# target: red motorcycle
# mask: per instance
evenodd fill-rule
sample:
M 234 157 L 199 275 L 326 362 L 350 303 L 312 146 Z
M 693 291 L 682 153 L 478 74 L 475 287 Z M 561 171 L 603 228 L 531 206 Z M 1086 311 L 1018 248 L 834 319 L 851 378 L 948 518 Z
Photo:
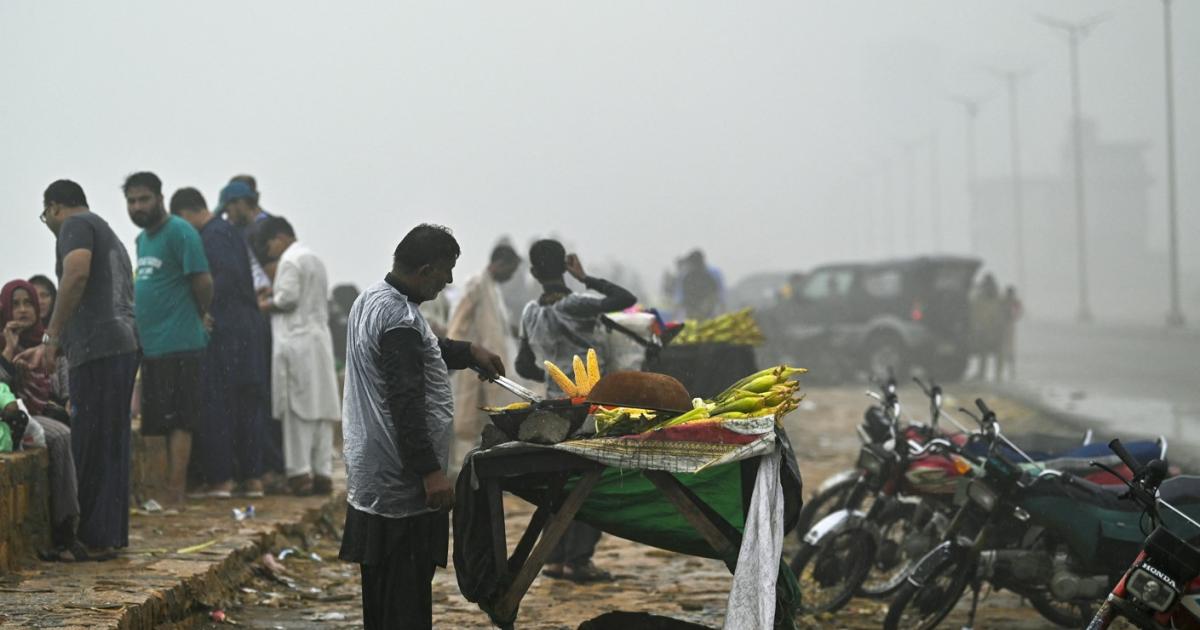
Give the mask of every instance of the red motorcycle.
M 1088 625 L 1088 630 L 1104 630 L 1119 619 L 1125 619 L 1143 630 L 1200 630 L 1200 550 L 1188 543 L 1200 533 L 1200 486 L 1200 477 L 1180 476 L 1164 481 L 1167 466 L 1159 459 L 1144 465 L 1128 453 L 1117 439 L 1108 445 L 1134 474 L 1128 480 L 1121 478 L 1130 487 L 1126 497 L 1143 507 L 1153 529 L 1135 560 Z M 1115 473 L 1102 464 L 1095 465 Z

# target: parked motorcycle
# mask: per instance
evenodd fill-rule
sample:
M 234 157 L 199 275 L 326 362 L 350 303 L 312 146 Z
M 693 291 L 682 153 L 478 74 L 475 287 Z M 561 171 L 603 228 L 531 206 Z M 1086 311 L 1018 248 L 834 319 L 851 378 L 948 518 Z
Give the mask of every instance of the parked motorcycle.
M 898 592 L 884 622 L 885 629 L 934 628 L 951 612 L 969 586 L 973 593 L 966 628 L 973 624 L 983 583 L 1011 591 L 1027 599 L 1042 616 L 1058 625 L 1078 628 L 1086 624 L 1135 553 L 1143 535 L 1138 525 L 1139 506 L 1122 500 L 1112 487 L 1104 487 L 1056 470 L 1028 470 L 1034 462 L 1003 435 L 996 417 L 982 400 L 975 401 L 982 417 L 971 415 L 980 425 L 986 450 L 980 473 L 960 482 L 955 504 L 960 505 L 946 532 L 943 542 L 921 559 Z M 1017 453 L 1026 465 L 1016 463 L 1007 454 Z
M 1190 505 L 1200 501 L 1200 477 L 1177 477 L 1164 482 L 1166 467 L 1159 459 L 1143 465 L 1125 449 L 1119 440 L 1112 440 L 1110 447 L 1134 473 L 1126 480 L 1129 490 L 1125 496 L 1143 509 L 1152 530 L 1133 562 L 1113 589 L 1088 626 L 1087 630 L 1105 630 L 1119 619 L 1128 620 L 1142 630 L 1200 630 L 1200 550 L 1187 541 L 1195 542 L 1200 534 L 1200 523 L 1188 515 Z

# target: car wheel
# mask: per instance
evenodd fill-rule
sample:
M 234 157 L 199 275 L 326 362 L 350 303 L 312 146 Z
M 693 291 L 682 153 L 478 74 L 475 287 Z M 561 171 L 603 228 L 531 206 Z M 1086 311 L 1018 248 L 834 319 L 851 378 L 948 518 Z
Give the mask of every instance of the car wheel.
M 880 378 L 885 378 L 892 372 L 900 382 L 908 379 L 908 371 L 907 348 L 901 339 L 893 333 L 882 333 L 871 336 L 868 340 L 865 349 L 865 368 L 871 377 Z

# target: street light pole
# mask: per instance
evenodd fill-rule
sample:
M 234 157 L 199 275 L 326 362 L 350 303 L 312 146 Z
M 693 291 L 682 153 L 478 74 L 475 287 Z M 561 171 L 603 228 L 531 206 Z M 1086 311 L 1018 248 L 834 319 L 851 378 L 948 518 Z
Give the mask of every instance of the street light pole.
M 963 97 L 954 97 L 953 100 L 963 106 L 966 117 L 966 128 L 965 132 L 966 150 L 965 162 L 966 168 L 966 180 L 968 203 L 968 225 L 970 249 L 972 254 L 978 254 L 979 250 L 976 233 L 977 189 L 976 142 L 975 130 L 980 100 Z
M 1082 144 L 1083 126 L 1081 103 L 1078 49 L 1081 39 L 1087 36 L 1095 26 L 1108 18 L 1104 16 L 1097 16 L 1081 22 L 1073 23 L 1043 16 L 1039 18 L 1046 25 L 1063 31 L 1067 34 L 1069 50 L 1071 86 L 1072 118 L 1072 137 L 1074 168 L 1074 194 L 1076 210 L 1077 254 L 1078 280 L 1079 288 L 1077 320 L 1082 323 L 1090 323 L 1093 319 L 1090 303 L 1087 261 L 1087 223 L 1085 198 L 1083 148 Z
M 1169 270 L 1170 307 L 1167 317 L 1167 326 L 1176 328 L 1184 326 L 1185 321 L 1180 302 L 1178 231 L 1174 107 L 1172 23 L 1171 0 L 1163 0 L 1164 12 L 1164 43 L 1166 87 L 1167 167 L 1168 207 L 1168 248 Z
M 1011 169 L 1012 185 L 1014 232 L 1014 262 L 1017 284 L 1023 291 L 1027 291 L 1025 259 L 1023 203 L 1023 183 L 1021 177 L 1020 154 L 1020 139 L 1018 107 L 1018 82 L 1027 73 L 1013 70 L 1003 71 L 995 70 L 995 74 L 1004 81 L 1008 93 L 1010 126 Z
M 929 151 L 928 161 L 929 173 L 929 191 L 934 251 L 939 254 L 942 250 L 942 229 L 940 211 L 940 188 L 938 146 L 938 138 L 935 130 L 930 135 L 928 147 Z
M 907 185 L 907 237 L 910 253 L 920 253 L 917 241 L 917 235 L 916 182 L 917 176 L 916 143 L 911 142 L 903 144 L 906 155 Z

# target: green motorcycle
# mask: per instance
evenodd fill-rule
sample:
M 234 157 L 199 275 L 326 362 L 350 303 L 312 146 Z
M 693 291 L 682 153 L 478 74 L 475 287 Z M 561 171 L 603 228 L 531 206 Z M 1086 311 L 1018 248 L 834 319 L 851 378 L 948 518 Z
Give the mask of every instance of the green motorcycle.
M 1142 509 L 1135 503 L 1121 499 L 1123 488 L 1103 487 L 1055 470 L 1028 471 L 1030 459 L 1004 437 L 994 414 L 982 400 L 975 401 L 983 417 L 972 416 L 983 427 L 979 439 L 987 445 L 977 476 L 961 481 L 956 498 L 957 509 L 942 543 L 918 562 L 889 609 L 884 625 L 887 629 L 933 629 L 949 615 L 969 587 L 973 592 L 966 628 L 972 627 L 983 583 L 1009 590 L 1028 600 L 1043 617 L 1060 626 L 1080 628 L 1088 623 L 1099 605 L 1139 551 L 1146 535 L 1142 530 Z M 1028 462 L 1017 464 L 1005 454 L 1014 451 Z M 1200 517 L 1200 506 L 1191 507 Z

